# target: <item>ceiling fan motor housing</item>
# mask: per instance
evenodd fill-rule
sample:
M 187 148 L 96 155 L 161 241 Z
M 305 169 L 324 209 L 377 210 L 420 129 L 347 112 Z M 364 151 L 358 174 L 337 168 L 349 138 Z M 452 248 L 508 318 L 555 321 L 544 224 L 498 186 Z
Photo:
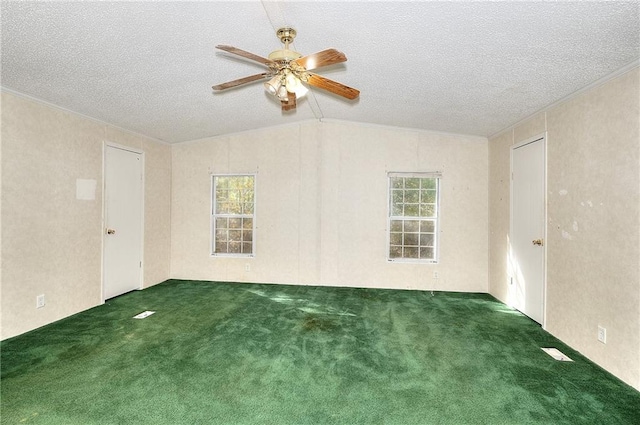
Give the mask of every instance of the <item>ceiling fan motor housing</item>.
M 300 53 L 287 49 L 283 49 L 281 50 L 277 50 L 270 53 L 268 57 L 271 60 L 275 62 L 287 62 L 303 57 Z

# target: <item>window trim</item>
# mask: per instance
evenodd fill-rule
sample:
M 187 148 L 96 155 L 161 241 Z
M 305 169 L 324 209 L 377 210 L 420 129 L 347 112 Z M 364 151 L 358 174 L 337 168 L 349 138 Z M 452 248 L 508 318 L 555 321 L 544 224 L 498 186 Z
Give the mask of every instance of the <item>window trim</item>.
M 210 216 L 210 257 L 223 258 L 252 258 L 256 256 L 256 234 L 257 182 L 257 173 L 253 172 L 241 173 L 218 173 L 210 172 L 211 193 Z M 249 176 L 253 177 L 253 188 L 254 192 L 253 203 L 253 213 L 251 216 L 245 215 L 234 215 L 234 217 L 252 218 L 252 251 L 250 254 L 244 253 L 215 253 L 215 238 L 216 228 L 215 221 L 216 217 L 221 216 L 215 213 L 216 199 L 216 194 L 215 177 L 244 177 Z
M 392 263 L 434 264 L 438 264 L 440 259 L 440 240 L 439 233 L 441 217 L 440 215 L 442 182 L 443 173 L 440 171 L 428 171 L 426 172 L 387 172 L 387 217 L 386 240 L 386 256 L 387 262 Z M 390 258 L 391 234 L 391 222 L 396 216 L 392 216 L 391 193 L 391 177 L 426 178 L 436 178 L 436 212 L 434 230 L 434 236 L 435 240 L 434 247 L 435 252 L 434 259 L 406 258 Z

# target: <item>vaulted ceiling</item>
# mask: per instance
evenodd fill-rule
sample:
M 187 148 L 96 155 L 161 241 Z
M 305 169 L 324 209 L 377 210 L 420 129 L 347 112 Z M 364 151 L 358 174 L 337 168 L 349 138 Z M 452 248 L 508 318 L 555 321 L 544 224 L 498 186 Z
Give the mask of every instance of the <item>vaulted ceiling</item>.
M 640 14 L 638 1 L 584 2 L 536 2 L 336 1 L 69 2 L 1 1 L 2 38 L 2 87 L 159 140 L 173 143 L 309 119 L 335 119 L 472 135 L 489 136 L 615 71 L 634 65 L 640 56 Z M 261 64 L 215 49 L 216 44 L 228 44 L 262 56 L 282 47 L 274 32 L 281 26 L 293 26 L 298 33 L 292 48 L 304 55 L 333 47 L 347 54 L 348 62 L 316 70 L 319 74 L 360 90 L 362 95 L 353 102 L 315 88 L 290 112 L 282 112 L 276 98 L 266 93 L 260 82 L 216 93 L 210 86 L 265 71 Z

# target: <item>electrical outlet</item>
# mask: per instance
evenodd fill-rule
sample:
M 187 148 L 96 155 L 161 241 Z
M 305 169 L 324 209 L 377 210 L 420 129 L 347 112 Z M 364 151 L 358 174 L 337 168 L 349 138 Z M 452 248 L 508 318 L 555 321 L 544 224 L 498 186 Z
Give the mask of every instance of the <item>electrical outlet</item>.
M 438 279 L 439 277 L 438 271 L 433 271 L 433 279 Z
M 598 340 L 599 341 L 605 344 L 606 344 L 606 328 L 602 327 L 603 326 L 598 326 L 598 332 L 597 336 Z
M 245 266 L 244 270 L 246 271 L 244 272 L 250 272 L 251 268 L 251 267 L 249 263 L 246 263 Z
M 38 295 L 36 299 L 36 308 L 41 308 L 45 306 L 45 295 L 43 294 L 39 295 Z

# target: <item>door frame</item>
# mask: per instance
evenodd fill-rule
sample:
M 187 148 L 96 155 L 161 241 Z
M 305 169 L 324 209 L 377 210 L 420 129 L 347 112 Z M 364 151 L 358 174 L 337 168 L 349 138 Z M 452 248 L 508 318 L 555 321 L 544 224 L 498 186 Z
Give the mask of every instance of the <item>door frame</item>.
M 145 154 L 143 150 L 123 145 L 118 144 L 108 141 L 104 141 L 102 152 L 102 207 L 101 230 L 101 292 L 100 296 L 101 304 L 105 304 L 105 264 L 106 218 L 106 211 L 107 207 L 106 200 L 106 157 L 108 148 L 113 148 L 127 151 L 140 155 L 141 161 L 141 213 L 140 222 L 141 228 L 140 249 L 141 257 L 140 278 L 139 284 L 137 290 L 143 289 L 143 283 L 145 262 L 144 255 L 145 225 L 144 219 L 145 215 Z
M 509 235 L 513 235 L 513 212 L 514 208 L 513 203 L 513 162 L 514 150 L 532 143 L 542 140 L 544 154 L 543 181 L 544 205 L 543 216 L 544 220 L 543 227 L 543 238 L 544 242 L 543 247 L 542 275 L 543 279 L 542 284 L 542 303 L 543 317 L 541 325 L 546 331 L 547 313 L 547 266 L 548 228 L 547 224 L 548 220 L 548 211 L 547 207 L 548 201 L 547 190 L 548 184 L 547 180 L 548 170 L 548 152 L 547 145 L 548 137 L 546 131 L 513 144 L 510 149 L 510 180 L 509 178 L 510 187 Z M 514 276 L 509 276 L 510 280 L 509 289 L 513 284 Z M 511 251 L 511 246 L 508 250 Z

